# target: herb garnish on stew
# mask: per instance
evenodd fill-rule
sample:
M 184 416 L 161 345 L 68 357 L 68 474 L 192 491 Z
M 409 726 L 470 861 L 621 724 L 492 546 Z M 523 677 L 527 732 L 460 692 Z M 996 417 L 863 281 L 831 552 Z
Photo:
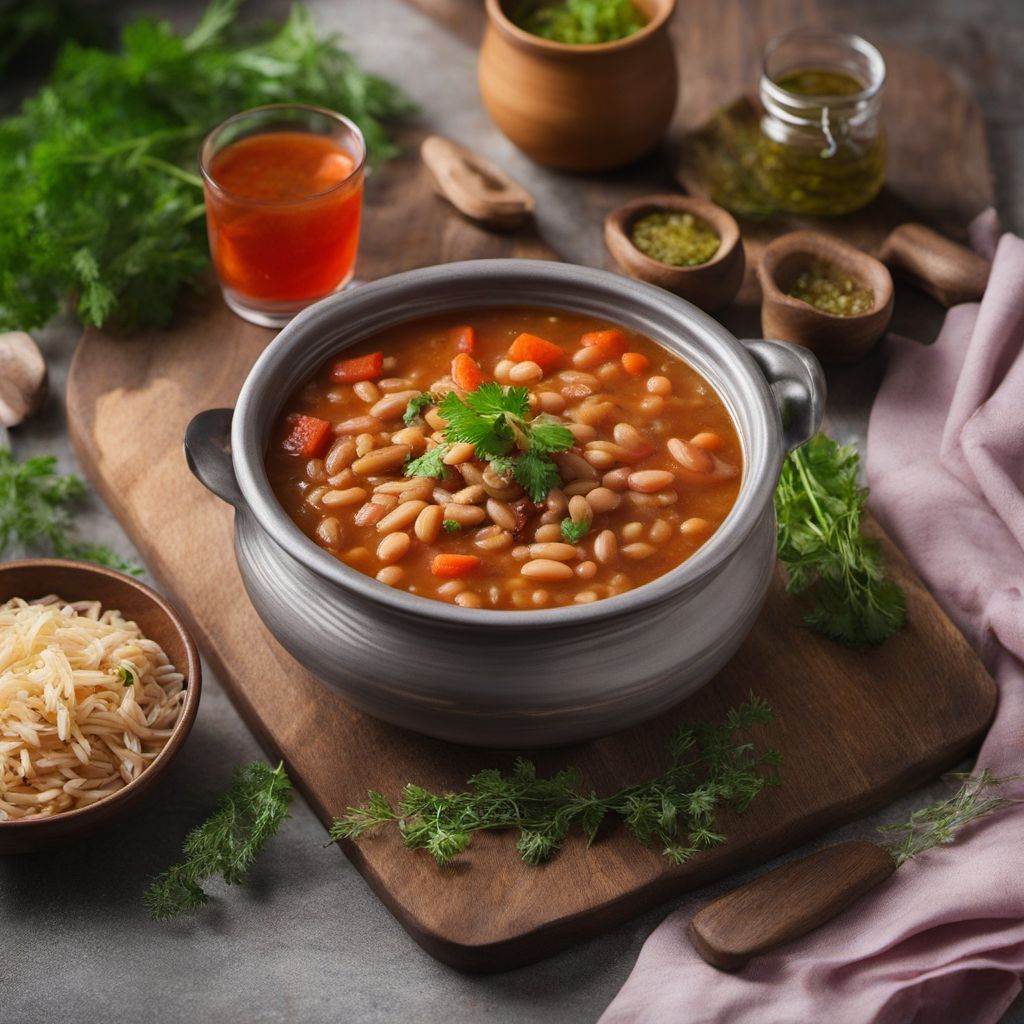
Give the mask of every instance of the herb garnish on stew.
M 504 476 L 512 476 L 535 502 L 543 501 L 550 489 L 562 483 L 558 468 L 549 453 L 569 450 L 575 443 L 575 437 L 566 426 L 543 414 L 530 418 L 529 393 L 526 387 L 505 387 L 495 382 L 485 382 L 462 398 L 453 390 L 440 401 L 437 412 L 448 422 L 443 434 L 448 443 L 468 443 L 474 445 L 476 457 L 489 462 L 494 471 Z M 407 464 L 404 475 L 442 477 L 447 469 L 443 461 L 448 445 L 440 445 Z

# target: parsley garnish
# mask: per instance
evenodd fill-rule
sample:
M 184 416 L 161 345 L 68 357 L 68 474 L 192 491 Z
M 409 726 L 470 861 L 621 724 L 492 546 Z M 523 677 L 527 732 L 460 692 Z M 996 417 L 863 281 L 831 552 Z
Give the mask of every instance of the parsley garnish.
M 869 492 L 857 483 L 858 453 L 852 446 L 844 446 L 820 433 L 786 458 L 775 498 L 778 527 L 778 557 L 786 566 L 788 577 L 787 589 L 795 594 L 806 592 L 816 600 L 804 621 L 831 638 L 852 647 L 875 646 L 904 626 L 906 607 L 904 591 L 886 575 L 878 543 L 860 533 L 860 520 Z
M 450 443 L 469 443 L 474 445 L 477 457 L 491 462 L 494 471 L 503 475 L 512 474 L 534 502 L 541 502 L 552 487 L 558 486 L 561 480 L 558 468 L 548 453 L 570 449 L 576 441 L 572 432 L 562 424 L 544 415 L 529 420 L 528 390 L 523 387 L 504 387 L 494 382 L 488 382 L 466 395 L 465 401 L 454 391 L 448 393 L 439 403 L 439 413 L 448 423 L 443 436 Z M 413 475 L 411 463 L 406 469 L 406 475 Z
M 449 534 L 454 534 L 459 532 L 462 528 L 461 524 L 454 520 L 447 519 L 443 521 L 442 526 L 445 532 Z
M 133 686 L 137 680 L 137 670 L 130 662 L 122 661 L 117 668 L 117 671 L 125 688 Z
M 332 839 L 360 839 L 369 829 L 395 822 L 407 847 L 427 850 L 441 866 L 468 848 L 475 831 L 518 829 L 517 849 L 525 862 L 536 865 L 554 855 L 575 826 L 590 845 L 604 819 L 619 816 L 640 843 L 658 848 L 671 863 L 683 863 L 703 850 L 724 842 L 726 837 L 714 827 L 721 807 L 743 812 L 766 785 L 777 784 L 781 755 L 735 738 L 734 733 L 773 719 L 767 702 L 750 693 L 747 701 L 730 710 L 720 724 L 700 724 L 675 731 L 668 743 L 669 765 L 663 774 L 604 797 L 584 788 L 578 772 L 570 767 L 549 777 L 538 777 L 533 763 L 519 758 L 508 775 L 494 769 L 481 770 L 468 781 L 469 792 L 434 794 L 414 784 L 407 785 L 396 808 L 380 792 L 369 792 L 367 806 L 352 807 L 331 826 Z
M 443 460 L 448 451 L 449 445 L 440 444 L 421 455 L 416 459 L 408 461 L 405 465 L 404 472 L 405 476 L 412 476 L 431 477 L 439 479 L 444 477 L 448 469 Z
M 405 411 L 403 415 L 403 420 L 406 426 L 411 426 L 420 419 L 423 409 L 435 403 L 437 399 L 435 395 L 429 392 L 425 392 L 409 400 Z
M 76 560 L 88 561 L 134 575 L 141 575 L 144 570 L 127 562 L 106 546 L 73 540 L 73 509 L 86 495 L 86 488 L 80 478 L 72 474 L 61 476 L 56 472 L 57 460 L 54 456 L 33 457 L 18 463 L 9 449 L 0 447 L 0 557 L 16 542 L 32 552 Z
M 199 883 L 218 874 L 229 884 L 240 884 L 265 845 L 287 817 L 292 795 L 292 786 L 281 764 L 274 768 L 264 762 L 253 762 L 235 769 L 230 786 L 211 817 L 190 832 L 182 845 L 186 860 L 173 866 L 155 878 L 143 896 L 143 904 L 155 920 L 165 920 L 186 911 L 197 909 L 208 902 L 208 896 Z
M 568 543 L 575 544 L 579 542 L 590 530 L 590 524 L 583 521 L 577 523 L 567 516 L 560 524 L 560 530 L 563 537 Z

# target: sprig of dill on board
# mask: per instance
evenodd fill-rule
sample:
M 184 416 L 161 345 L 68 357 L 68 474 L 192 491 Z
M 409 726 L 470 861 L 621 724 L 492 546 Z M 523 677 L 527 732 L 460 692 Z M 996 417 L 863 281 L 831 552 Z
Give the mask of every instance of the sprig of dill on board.
M 963 828 L 972 823 L 1021 802 L 1016 799 L 992 795 L 991 790 L 1024 777 L 1016 775 L 999 778 L 988 768 L 976 773 L 951 773 L 945 777 L 951 780 L 961 780 L 961 784 L 951 796 L 914 811 L 907 822 L 880 826 L 880 831 L 895 838 L 886 848 L 898 866 L 921 854 L 938 846 L 952 844 Z
M 67 294 L 76 296 L 76 311 L 83 323 L 100 326 L 112 321 L 127 327 L 168 322 L 181 286 L 193 283 L 209 262 L 201 180 L 196 172 L 196 152 L 202 137 L 226 117 L 248 108 L 276 102 L 307 102 L 347 114 L 362 128 L 372 157 L 380 159 L 395 152 L 383 124 L 412 108 L 396 87 L 361 70 L 335 36 L 318 37 L 308 11 L 298 4 L 277 30 L 236 30 L 239 0 L 213 0 L 194 30 L 178 36 L 167 22 L 142 18 L 124 27 L 119 53 L 67 44 L 48 83 L 0 127 L 0 329 L 39 327 L 52 317 Z
M 804 619 L 813 628 L 852 648 L 877 645 L 904 626 L 907 602 L 900 586 L 887 578 L 878 543 L 861 532 L 861 518 L 869 492 L 857 483 L 858 453 L 852 446 L 843 446 L 821 433 L 802 446 L 791 452 L 784 463 L 775 498 L 778 525 L 777 552 L 787 571 L 787 589 L 794 594 L 807 593 L 814 603 Z
M 229 884 L 241 884 L 269 839 L 274 836 L 288 815 L 292 794 L 291 783 L 281 763 L 275 769 L 263 762 L 253 762 L 235 769 L 229 789 L 221 799 L 213 815 L 189 833 L 183 845 L 184 861 L 174 865 L 155 878 L 143 896 L 143 905 L 154 920 L 165 920 L 205 905 L 209 898 L 200 883 L 217 875 Z
M 351 807 L 331 825 L 332 840 L 358 840 L 372 830 L 393 823 L 400 829 L 406 847 L 426 850 L 442 866 L 467 849 L 474 833 L 486 830 L 518 830 L 517 848 L 524 862 L 537 865 L 555 854 L 574 827 L 580 830 L 589 847 L 605 819 L 619 818 L 642 845 L 658 847 L 667 859 L 678 865 L 727 839 L 717 826 L 718 811 L 727 807 L 742 813 L 766 786 L 777 784 L 781 756 L 776 751 L 759 749 L 752 741 L 738 739 L 735 734 L 770 721 L 773 715 L 767 702 L 751 693 L 746 701 L 728 711 L 721 723 L 701 724 L 675 731 L 667 744 L 669 764 L 663 774 L 602 797 L 583 789 L 579 772 L 571 767 L 542 778 L 530 761 L 518 759 L 509 773 L 489 768 L 471 777 L 464 792 L 435 794 L 413 784 L 406 786 L 396 807 L 382 793 L 370 791 L 366 806 Z

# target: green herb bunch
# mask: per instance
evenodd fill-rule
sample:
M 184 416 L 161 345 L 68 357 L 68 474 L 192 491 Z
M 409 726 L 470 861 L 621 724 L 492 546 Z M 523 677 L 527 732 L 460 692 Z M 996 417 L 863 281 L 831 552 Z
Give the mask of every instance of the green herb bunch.
M 109 547 L 80 541 L 73 539 L 73 508 L 88 493 L 80 478 L 72 474 L 62 476 L 56 472 L 57 460 L 52 456 L 34 457 L 18 463 L 9 449 L 0 446 L 0 556 L 4 556 L 15 542 L 35 553 L 49 554 L 58 557 L 92 562 L 135 575 L 141 575 L 142 569 L 123 560 Z
M 645 18 L 632 0 L 561 0 L 561 2 L 543 3 L 519 22 L 520 27 L 537 36 L 565 44 L 599 44 L 624 38 L 640 30 L 645 25 Z
M 857 483 L 858 455 L 854 447 L 841 445 L 821 433 L 786 457 L 775 498 L 778 527 L 778 556 L 787 568 L 789 591 L 814 597 L 814 605 L 805 617 L 808 624 L 831 638 L 855 648 L 878 644 L 904 626 L 906 611 L 905 594 L 897 584 L 886 577 L 878 542 L 861 534 L 861 517 L 869 492 Z
M 729 711 L 722 722 L 677 730 L 668 742 L 669 765 L 663 774 L 604 797 L 582 790 L 579 772 L 570 768 L 548 777 L 539 777 L 532 763 L 520 758 L 508 774 L 492 769 L 479 772 L 468 781 L 468 792 L 434 794 L 414 784 L 407 785 L 396 808 L 379 792 L 369 792 L 366 806 L 352 807 L 332 824 L 331 838 L 356 840 L 376 827 L 396 822 L 407 847 L 426 850 L 442 866 L 467 849 L 475 832 L 486 830 L 518 830 L 517 848 L 525 862 L 538 865 L 556 853 L 573 828 L 579 828 L 589 847 L 605 819 L 619 818 L 642 845 L 659 847 L 669 861 L 679 865 L 706 849 L 726 841 L 715 820 L 724 806 L 741 813 L 767 785 L 777 784 L 781 755 L 736 738 L 737 733 L 772 720 L 769 704 L 751 693 L 746 701 Z
M 1020 802 L 1015 799 L 992 795 L 992 790 L 1023 777 L 1018 775 L 999 778 L 987 768 L 975 774 L 953 773 L 946 778 L 962 782 L 957 790 L 949 797 L 915 811 L 907 822 L 882 826 L 880 831 L 895 836 L 895 841 L 885 847 L 898 866 L 935 847 L 953 843 L 962 829 L 968 825 Z
M 542 501 L 550 489 L 561 484 L 559 468 L 549 454 L 570 449 L 576 440 L 567 427 L 544 413 L 531 419 L 526 387 L 505 387 L 495 382 L 485 382 L 463 398 L 455 391 L 448 392 L 439 402 L 438 412 L 448 422 L 444 432 L 445 442 L 406 464 L 405 475 L 442 478 L 447 469 L 443 461 L 452 443 L 466 442 L 474 445 L 477 458 L 488 461 L 495 472 L 515 479 L 535 503 Z M 406 423 L 412 422 L 422 406 L 414 407 L 415 399 L 406 410 Z
M 275 769 L 262 762 L 253 762 L 235 769 L 230 786 L 213 815 L 188 834 L 183 846 L 185 860 L 156 877 L 142 898 L 144 906 L 155 920 L 165 920 L 187 911 L 197 909 L 208 902 L 208 896 L 199 883 L 219 875 L 228 884 L 243 884 L 249 870 L 269 839 L 274 836 L 288 815 L 293 788 L 281 763 Z
M 307 11 L 298 5 L 278 31 L 243 40 L 233 29 L 240 0 L 214 0 L 190 34 L 179 37 L 166 22 L 143 19 L 126 26 L 118 54 L 69 44 L 58 59 L 51 81 L 0 128 L 0 329 L 41 326 L 56 312 L 64 295 L 73 294 L 81 321 L 98 326 L 113 320 L 126 327 L 168 322 L 181 285 L 192 282 L 208 263 L 202 184 L 194 170 L 199 142 L 219 121 L 246 108 L 274 102 L 308 102 L 344 112 L 361 126 L 372 154 L 383 158 L 393 151 L 381 123 L 407 111 L 410 105 L 391 84 L 361 71 L 335 37 L 319 39 Z

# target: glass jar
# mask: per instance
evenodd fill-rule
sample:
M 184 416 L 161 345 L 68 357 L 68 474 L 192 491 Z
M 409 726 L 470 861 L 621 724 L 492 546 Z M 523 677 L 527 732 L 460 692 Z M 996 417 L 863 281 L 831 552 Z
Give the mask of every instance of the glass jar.
M 877 195 L 885 181 L 886 146 L 878 117 L 886 75 L 884 60 L 874 46 L 856 35 L 818 28 L 801 28 L 775 38 L 766 46 L 759 89 L 763 110 L 757 147 L 756 173 L 760 186 L 773 208 L 785 212 L 826 216 L 845 214 L 863 207 Z

